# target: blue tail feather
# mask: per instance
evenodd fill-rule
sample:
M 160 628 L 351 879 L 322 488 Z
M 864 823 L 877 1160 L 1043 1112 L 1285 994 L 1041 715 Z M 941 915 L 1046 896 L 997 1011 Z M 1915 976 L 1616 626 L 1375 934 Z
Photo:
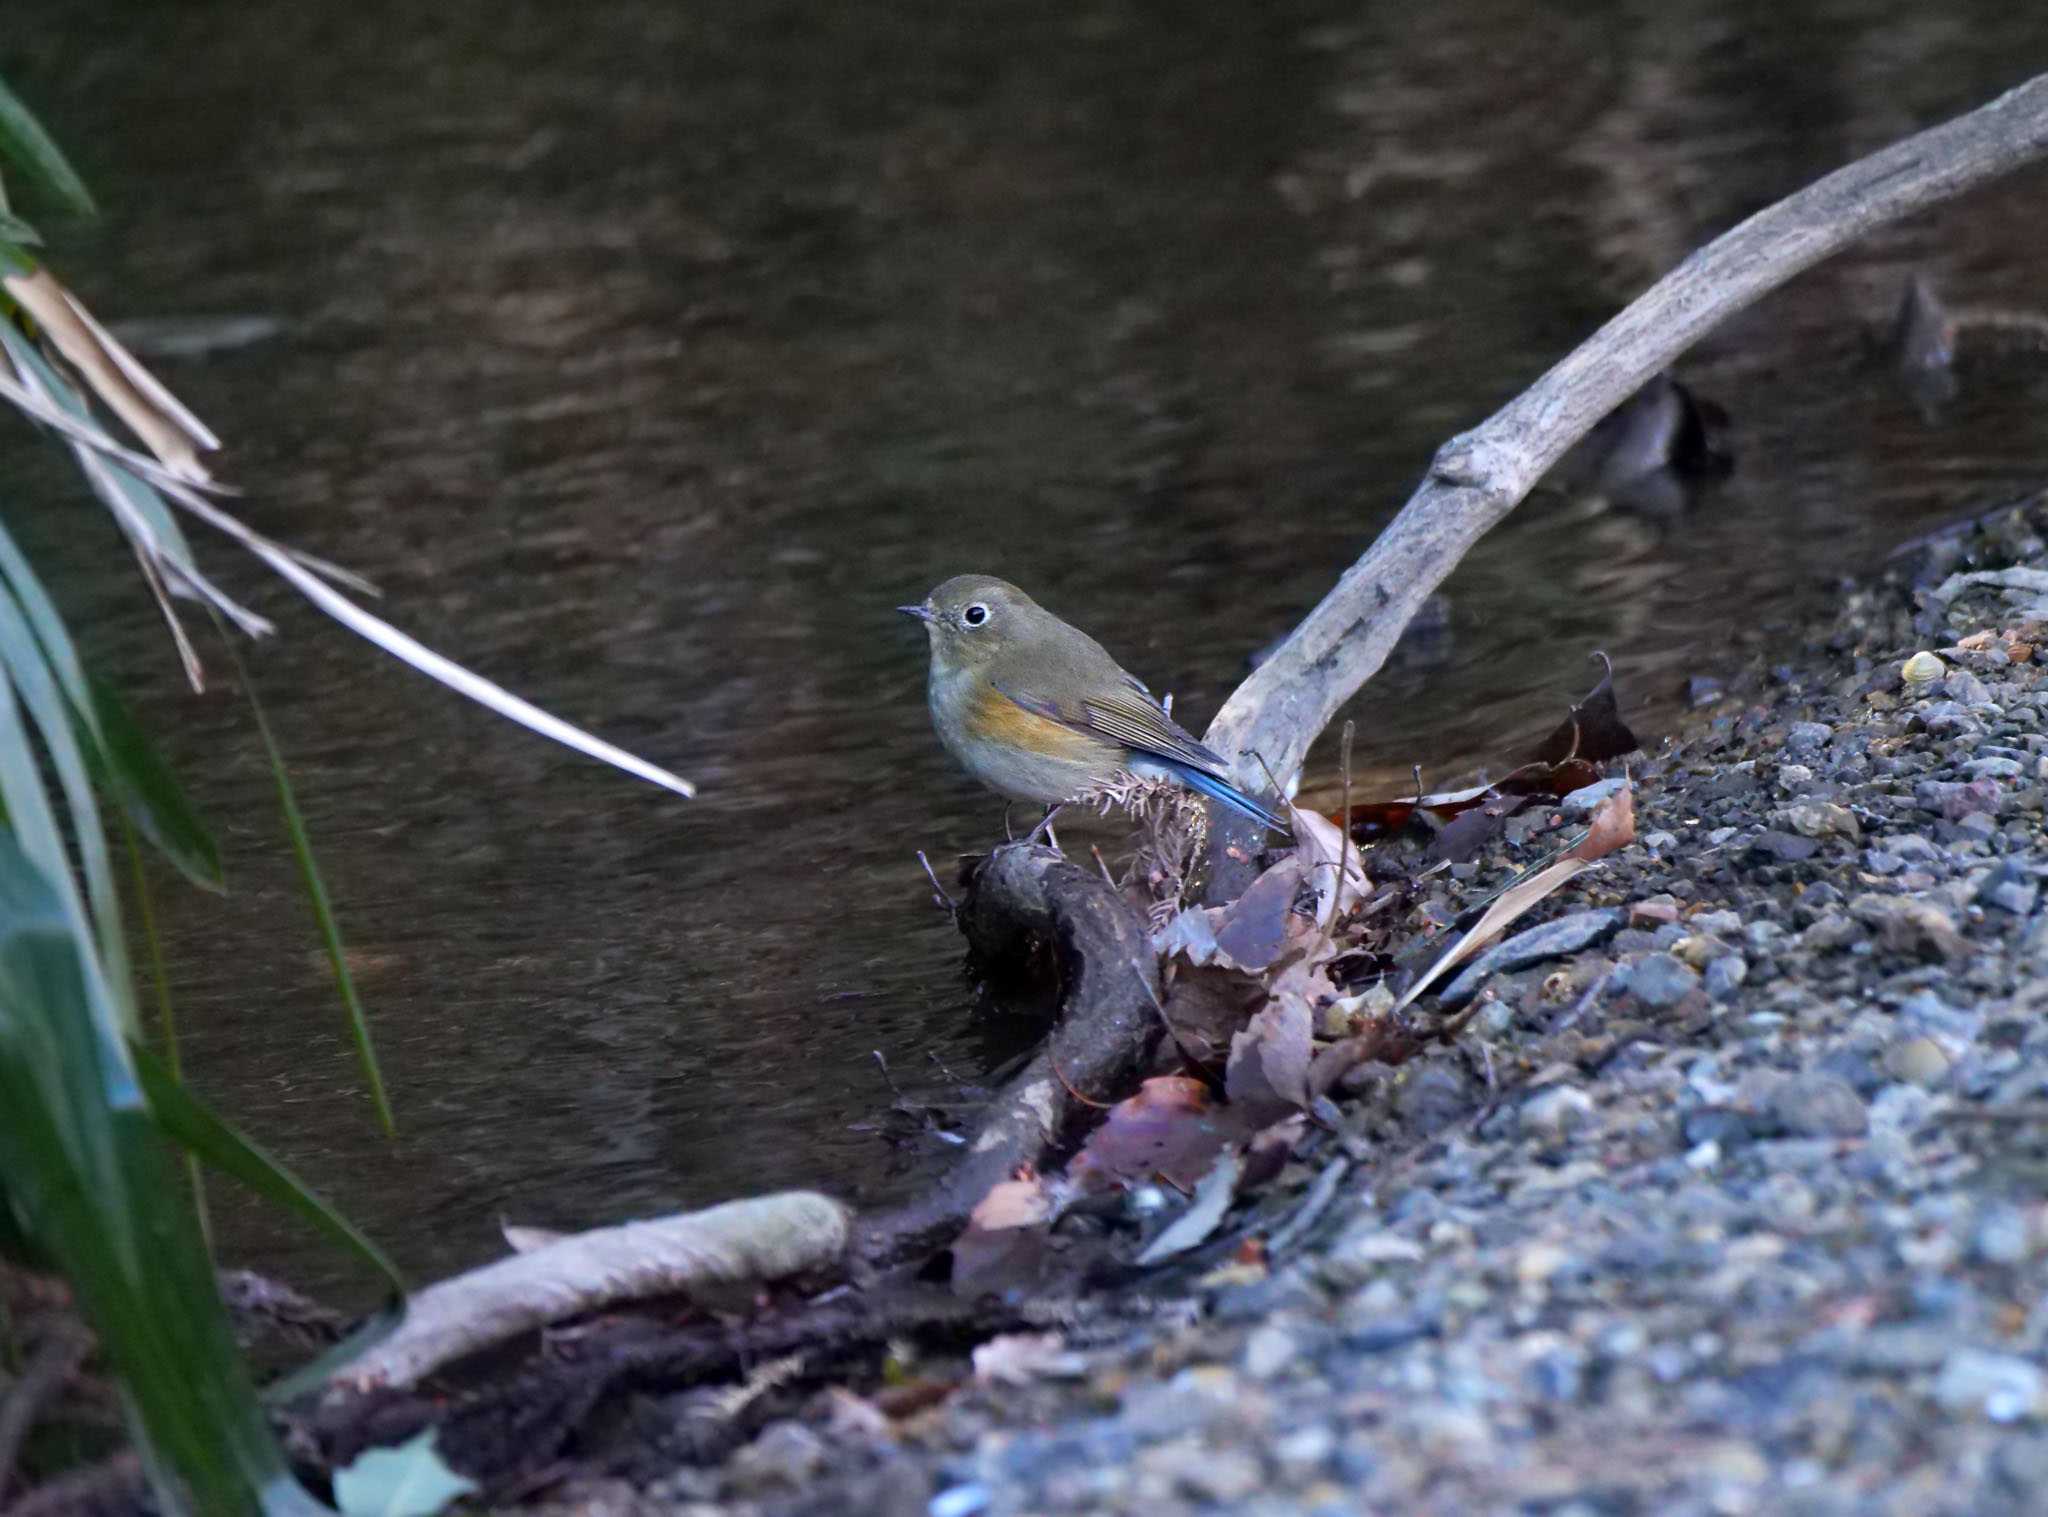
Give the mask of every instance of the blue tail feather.
M 1162 768 L 1172 771 L 1173 776 L 1194 790 L 1228 806 L 1275 831 L 1291 832 L 1291 827 L 1276 813 L 1220 777 L 1194 767 L 1152 755 L 1152 760 Z

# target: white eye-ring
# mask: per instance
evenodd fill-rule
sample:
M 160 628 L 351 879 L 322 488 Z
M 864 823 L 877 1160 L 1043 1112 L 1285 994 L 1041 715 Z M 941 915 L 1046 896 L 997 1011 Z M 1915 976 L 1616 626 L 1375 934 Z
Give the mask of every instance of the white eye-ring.
M 971 628 L 980 626 L 988 621 L 990 613 L 988 607 L 981 603 L 974 603 L 967 606 L 960 615 L 963 625 Z

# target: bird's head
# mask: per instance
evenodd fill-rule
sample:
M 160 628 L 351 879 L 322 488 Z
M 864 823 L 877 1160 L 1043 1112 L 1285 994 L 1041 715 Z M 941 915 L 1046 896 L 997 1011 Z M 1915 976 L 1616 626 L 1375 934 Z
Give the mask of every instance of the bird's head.
M 896 609 L 923 622 L 928 636 L 934 670 L 941 674 L 986 668 L 1004 652 L 1027 642 L 1050 616 L 1019 588 L 1003 580 L 985 575 L 960 575 L 940 583 L 920 604 L 900 606 Z

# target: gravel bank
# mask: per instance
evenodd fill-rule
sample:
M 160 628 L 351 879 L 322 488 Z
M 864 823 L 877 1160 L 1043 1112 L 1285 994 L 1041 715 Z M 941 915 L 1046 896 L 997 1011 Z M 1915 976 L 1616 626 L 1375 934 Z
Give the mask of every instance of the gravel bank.
M 803 1513 L 1335 1513 L 1968 1513 L 2034 1510 L 2048 1495 L 2048 915 L 2041 908 L 2048 757 L 2048 674 L 2032 649 L 2048 635 L 2047 510 L 2037 500 L 1918 550 L 1885 579 L 1846 592 L 1835 618 L 1794 640 L 1796 663 L 1727 676 L 1728 694 L 1637 771 L 1638 843 L 1555 896 L 1514 931 L 1548 933 L 1456 990 L 1478 1001 L 1462 1040 L 1398 1069 L 1354 1071 L 1337 1130 L 1305 1145 L 1280 1182 L 1183 1262 L 1080 1309 L 1064 1333 L 985 1354 L 985 1373 L 920 1411 L 832 1390 L 811 1398 L 718 1468 L 581 1487 L 575 1510 Z M 1499 883 L 1506 844 L 1450 888 L 1476 896 Z M 902 1366 L 899 1379 L 965 1373 L 958 1364 Z M 1952 576 L 2018 566 L 1994 582 Z

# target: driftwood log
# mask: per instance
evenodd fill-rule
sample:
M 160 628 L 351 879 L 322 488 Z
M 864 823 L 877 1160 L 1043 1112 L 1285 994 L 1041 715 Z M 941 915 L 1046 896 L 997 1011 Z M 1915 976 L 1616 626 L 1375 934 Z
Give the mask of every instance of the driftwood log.
M 856 1255 L 870 1269 L 894 1265 L 949 1242 L 990 1187 L 1026 1164 L 1038 1164 L 1057 1146 L 1087 1102 L 1111 1105 L 1155 1048 L 1164 1026 L 1159 1006 L 1159 966 L 1139 913 L 1100 877 L 1047 848 L 1015 845 L 997 850 L 978 869 L 960 915 L 962 929 L 978 957 L 991 963 L 1017 958 L 1035 936 L 1051 941 L 1057 953 L 1062 984 L 1060 1018 L 1045 1046 L 993 1101 L 966 1153 L 929 1193 L 908 1205 L 866 1221 L 856 1228 Z
M 625 1302 L 850 1267 L 864 1276 L 929 1254 L 953 1239 L 988 1189 L 1023 1165 L 1038 1163 L 1073 1129 L 1087 1102 L 1109 1104 L 1150 1056 L 1162 1031 L 1156 958 L 1139 914 L 1102 879 L 1048 848 L 1017 844 L 997 850 L 977 868 L 959 919 L 975 953 L 990 964 L 1020 959 L 1035 940 L 1052 944 L 1061 980 L 1060 1015 L 1046 1045 L 991 1103 L 964 1155 L 929 1192 L 906 1206 L 851 1224 L 846 1208 L 816 1193 L 797 1192 L 730 1202 L 707 1210 L 575 1234 L 436 1284 L 412 1297 L 404 1324 L 345 1368 L 332 1384 L 334 1394 L 411 1386 L 445 1365 L 538 1327 Z
M 1484 534 L 1504 520 L 1555 463 L 1600 421 L 1716 326 L 1813 265 L 1874 230 L 1998 178 L 2048 153 L 2048 75 L 2042 75 L 1972 112 L 1861 159 L 1745 220 L 1687 258 L 1488 421 L 1444 444 L 1406 505 L 1316 607 L 1225 702 L 1203 741 L 1232 761 L 1239 782 L 1257 791 L 1269 771 L 1283 782 L 1298 771 L 1310 747 L 1344 703 L 1379 669 L 1418 609 Z

